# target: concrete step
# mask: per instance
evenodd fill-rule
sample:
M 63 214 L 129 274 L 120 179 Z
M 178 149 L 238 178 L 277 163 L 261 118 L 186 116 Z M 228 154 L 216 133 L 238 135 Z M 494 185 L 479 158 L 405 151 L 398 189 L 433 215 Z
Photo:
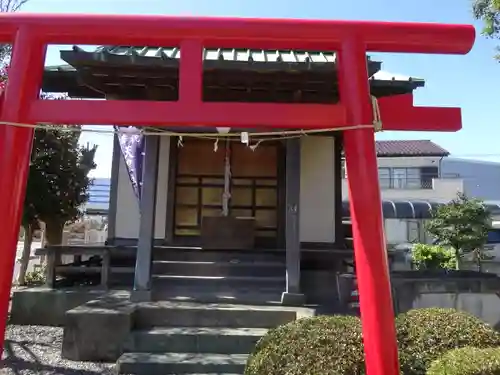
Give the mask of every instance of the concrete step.
M 277 251 L 273 250 L 209 250 L 198 248 L 161 248 L 155 247 L 153 254 L 153 260 L 187 261 L 210 262 L 228 262 L 232 261 L 247 262 L 279 262 L 285 265 L 286 254 L 284 250 Z
M 152 275 L 153 288 L 169 288 L 173 286 L 199 287 L 208 291 L 212 288 L 220 289 L 221 288 L 236 289 L 240 287 L 252 288 L 256 291 L 273 290 L 271 291 L 285 290 L 286 282 L 286 274 L 281 275 L 283 276 L 275 277 L 241 276 L 230 276 L 226 277 L 222 276 L 196 276 L 174 275 Z
M 143 353 L 125 353 L 117 360 L 116 370 L 118 374 L 141 375 L 193 374 L 206 374 L 210 373 L 225 374 L 242 374 L 245 367 L 248 355 L 244 354 L 236 354 L 226 355 L 222 354 L 194 353 L 165 353 L 161 354 Z
M 258 340 L 267 333 L 267 329 L 257 328 L 225 328 L 203 327 L 156 327 L 151 329 L 133 331 L 127 346 L 127 351 L 133 352 L 150 353 L 163 353 L 167 352 L 182 353 L 191 352 L 195 353 L 244 354 L 252 352 Z
M 227 303 L 245 305 L 268 305 L 281 306 L 281 296 L 284 289 L 280 288 L 267 289 L 261 288 L 257 290 L 242 287 L 238 288 L 224 287 L 199 287 L 173 286 L 165 284 L 160 286 L 156 285 L 152 292 L 152 301 L 168 301 L 187 302 L 215 304 Z
M 278 262 L 241 262 L 237 260 L 231 261 L 184 261 L 162 260 L 155 260 L 153 263 L 153 274 L 164 275 L 206 276 L 222 276 L 226 277 L 237 276 L 270 277 L 283 277 L 286 273 L 286 268 L 284 263 Z
M 271 306 L 259 306 L 220 304 L 200 304 L 184 302 L 180 302 L 165 301 L 163 302 L 156 302 L 142 303 L 137 306 L 135 318 L 136 329 L 146 329 L 156 327 L 211 327 L 234 328 L 244 327 L 251 328 L 271 328 L 297 319 L 297 311 L 283 307 Z

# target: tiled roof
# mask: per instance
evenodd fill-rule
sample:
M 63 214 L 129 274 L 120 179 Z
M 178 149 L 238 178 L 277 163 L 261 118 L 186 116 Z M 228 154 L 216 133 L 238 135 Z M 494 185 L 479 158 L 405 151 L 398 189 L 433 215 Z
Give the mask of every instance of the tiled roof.
M 400 156 L 448 156 L 449 152 L 436 144 L 429 140 L 392 140 L 388 141 L 376 141 L 376 148 L 377 156 L 381 157 Z

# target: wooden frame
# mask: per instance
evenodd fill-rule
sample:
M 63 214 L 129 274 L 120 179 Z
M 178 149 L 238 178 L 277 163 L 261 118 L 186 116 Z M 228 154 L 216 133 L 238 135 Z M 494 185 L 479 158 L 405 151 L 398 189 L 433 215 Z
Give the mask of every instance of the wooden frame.
M 179 150 L 177 146 L 177 138 L 171 137 L 170 142 L 169 179 L 167 195 L 167 211 L 165 237 L 165 241 L 167 245 L 176 246 L 200 246 L 200 236 L 180 236 L 175 234 L 175 218 L 176 192 L 178 173 L 177 174 L 179 155 Z M 283 142 L 274 142 L 277 149 L 277 163 L 276 188 L 277 192 L 276 215 L 276 238 L 257 237 L 255 245 L 259 248 L 281 248 L 284 246 L 285 230 L 284 224 L 285 206 L 284 198 L 285 190 L 285 148 Z M 245 177 L 245 179 L 254 179 L 265 180 L 267 177 Z M 182 186 L 202 186 L 199 184 L 191 184 L 187 183 Z M 248 209 L 248 207 L 232 207 L 236 209 Z M 261 185 L 252 184 L 252 188 L 257 188 Z M 201 175 L 196 177 L 197 178 L 210 177 Z M 270 187 L 269 185 L 263 185 L 264 189 Z M 205 186 L 211 186 L 210 184 Z

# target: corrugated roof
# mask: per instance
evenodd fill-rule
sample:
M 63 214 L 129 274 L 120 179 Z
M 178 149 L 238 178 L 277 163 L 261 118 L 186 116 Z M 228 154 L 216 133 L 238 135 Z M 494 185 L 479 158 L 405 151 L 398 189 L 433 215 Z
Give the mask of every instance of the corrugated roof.
M 446 203 L 433 201 L 413 200 L 382 200 L 383 215 L 384 219 L 430 219 L 432 210 Z M 484 203 L 488 211 L 493 215 L 498 215 L 500 212 L 500 204 L 492 201 L 485 201 Z M 342 206 L 342 216 L 346 219 L 351 217 L 349 201 L 343 201 Z
M 286 50 L 235 49 L 210 49 L 204 48 L 203 59 L 207 61 L 245 62 L 250 63 L 281 63 L 294 65 L 295 64 L 304 64 L 324 65 L 336 63 L 336 52 Z M 153 57 L 160 58 L 164 60 L 179 59 L 181 55 L 181 48 L 167 47 L 118 46 L 100 46 L 93 52 L 98 54 L 100 53 L 121 56 Z M 407 76 L 399 74 L 394 74 L 384 71 L 378 71 L 370 78 L 379 81 L 409 81 L 418 83 L 420 87 L 424 85 L 424 80 L 420 78 Z M 380 67 L 381 63 L 372 60 L 367 56 L 368 61 L 372 64 L 376 64 Z M 73 46 L 73 51 L 85 51 L 77 46 Z
M 335 63 L 337 55 L 333 52 L 313 52 L 289 50 L 267 50 L 245 49 L 221 49 L 204 49 L 203 60 L 209 60 L 251 62 L 278 62 L 301 63 L 307 62 L 318 63 Z M 164 47 L 110 46 L 102 46 L 95 49 L 97 53 L 101 52 L 121 55 L 151 57 L 158 57 L 168 59 L 179 59 L 181 54 L 180 48 Z
M 438 207 L 439 203 L 434 201 L 408 200 L 382 200 L 382 210 L 384 219 L 426 219 L 430 218 L 432 210 Z M 343 201 L 342 208 L 344 218 L 350 218 L 351 215 L 349 201 Z
M 377 156 L 381 157 L 398 156 L 448 156 L 449 152 L 433 142 L 429 140 L 391 140 L 387 141 L 377 141 L 376 146 Z

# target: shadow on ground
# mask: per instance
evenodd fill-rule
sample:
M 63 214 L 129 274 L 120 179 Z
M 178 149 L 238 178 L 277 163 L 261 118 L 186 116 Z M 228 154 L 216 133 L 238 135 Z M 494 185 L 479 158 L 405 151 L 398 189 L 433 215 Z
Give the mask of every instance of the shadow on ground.
M 69 368 L 58 365 L 52 365 L 43 363 L 41 359 L 37 357 L 29 347 L 35 344 L 35 345 L 49 348 L 53 346 L 49 344 L 41 342 L 34 342 L 30 340 L 20 341 L 6 340 L 4 348 L 4 359 L 0 361 L 0 367 L 2 371 L 9 370 L 11 374 L 20 375 L 28 371 L 29 371 L 35 374 L 42 373 L 46 373 L 62 375 L 101 375 L 107 372 L 103 369 L 97 371 L 81 369 Z M 20 352 L 27 358 L 20 358 Z

